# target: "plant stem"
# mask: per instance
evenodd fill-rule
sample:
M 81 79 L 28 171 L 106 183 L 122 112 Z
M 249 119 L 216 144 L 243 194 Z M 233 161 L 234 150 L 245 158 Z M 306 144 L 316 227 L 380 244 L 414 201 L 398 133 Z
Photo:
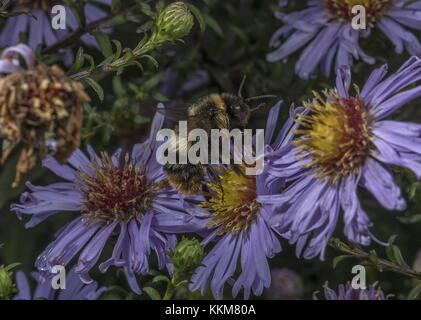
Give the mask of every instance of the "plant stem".
M 360 259 L 365 259 L 369 260 L 372 264 L 385 269 L 386 270 L 408 276 L 416 279 L 421 280 L 421 273 L 414 270 L 404 265 L 399 265 L 392 262 L 388 260 L 380 258 L 377 258 L 375 264 L 370 258 L 370 254 L 358 248 L 353 248 L 344 243 L 338 239 L 331 239 L 327 242 L 329 246 L 337 250 Z
M 173 280 L 170 281 L 169 280 L 167 286 L 166 291 L 162 300 L 171 300 L 172 297 L 174 293 L 176 288 L 174 284 L 173 285 Z
M 100 64 L 92 69 L 79 72 L 69 76 L 74 80 L 78 81 L 88 77 L 99 72 L 109 72 L 114 71 L 127 64 L 128 62 L 124 55 L 122 57 L 110 63 L 103 64 L 105 63 Z M 149 39 L 144 45 L 133 50 L 133 60 L 140 57 L 150 51 L 156 48 L 161 45 L 161 43 Z

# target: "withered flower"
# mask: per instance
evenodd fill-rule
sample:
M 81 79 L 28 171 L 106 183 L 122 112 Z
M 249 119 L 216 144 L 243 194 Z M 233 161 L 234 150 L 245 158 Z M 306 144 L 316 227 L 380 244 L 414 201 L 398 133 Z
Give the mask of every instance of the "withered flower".
M 38 157 L 43 158 L 48 154 L 54 155 L 60 163 L 64 163 L 74 150 L 78 148 L 80 143 L 80 133 L 83 117 L 83 103 L 89 102 L 89 97 L 85 92 L 83 86 L 67 77 L 61 68 L 57 65 L 49 66 L 42 64 L 34 65 L 34 52 L 28 47 L 22 44 L 5 50 L 1 56 L 0 71 L 8 74 L 0 78 L 0 133 L 10 144 L 3 153 L 0 164 L 4 164 L 13 149 L 19 145 L 22 147 L 16 169 L 16 175 L 12 187 L 19 185 L 20 177 L 34 166 Z M 19 56 L 26 61 L 26 69 L 19 65 Z

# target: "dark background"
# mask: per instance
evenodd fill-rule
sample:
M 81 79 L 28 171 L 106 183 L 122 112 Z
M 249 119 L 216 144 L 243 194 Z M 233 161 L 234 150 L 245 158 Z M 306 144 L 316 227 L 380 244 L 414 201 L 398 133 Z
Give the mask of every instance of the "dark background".
M 288 62 L 267 63 L 264 56 L 271 50 L 268 45 L 271 35 L 282 25 L 272 14 L 279 9 L 276 0 L 211 0 L 207 1 L 191 1 L 200 9 L 208 24 L 202 35 L 196 26 L 184 42 L 170 45 L 152 54 L 160 64 L 158 70 L 151 64 L 145 63 L 143 73 L 134 68 L 128 68 L 121 76 L 107 75 L 99 79 L 107 94 L 104 102 L 100 103 L 92 91 L 88 91 L 93 100 L 91 105 L 94 110 L 86 109 L 83 145 L 92 144 L 97 151 L 104 150 L 111 151 L 120 146 L 128 147 L 144 138 L 148 131 L 149 121 L 159 100 L 174 106 L 186 105 L 211 92 L 237 92 L 242 76 L 248 76 L 243 94 L 247 96 L 274 94 L 284 101 L 282 119 L 286 118 L 290 103 L 298 105 L 305 99 L 311 97 L 311 91 L 331 87 L 334 83 L 334 77 L 326 78 L 320 77 L 306 81 L 299 79 L 294 73 L 294 64 L 299 55 L 295 54 Z M 14 176 L 14 168 L 17 157 L 15 152 L 0 172 L 0 242 L 5 244 L 0 251 L 0 264 L 21 263 L 18 268 L 28 273 L 33 270 L 33 264 L 37 256 L 54 237 L 54 233 L 65 223 L 73 218 L 76 213 L 64 213 L 53 216 L 33 229 L 26 230 L 22 221 L 9 211 L 10 204 L 18 200 L 18 195 L 26 188 L 22 185 L 11 190 L 10 183 Z M 398 235 L 396 242 L 409 265 L 413 264 L 417 251 L 421 248 L 420 223 L 404 223 L 400 219 L 421 213 L 421 189 L 411 174 L 398 168 L 393 168 L 409 204 L 406 212 L 389 212 L 382 209 L 370 195 L 364 192 L 360 193 L 364 207 L 374 224 L 372 231 L 380 239 L 386 241 L 392 235 Z M 351 267 L 360 263 L 355 259 L 344 260 L 334 270 L 331 259 L 341 254 L 333 249 L 327 249 L 326 261 L 297 259 L 292 248 L 284 240 L 283 245 L 284 251 L 269 262 L 273 268 L 289 268 L 300 276 L 304 289 L 298 298 L 307 299 L 328 280 L 332 287 L 352 279 Z M 353 67 L 353 82 L 361 87 L 372 70 L 384 63 L 389 63 L 391 72 L 395 70 L 408 58 L 408 54 L 396 55 L 393 46 L 381 33 L 374 31 L 370 37 L 362 41 L 362 46 L 368 54 L 376 58 L 377 64 L 370 66 L 358 61 Z M 370 284 L 377 281 L 385 292 L 395 294 L 395 298 L 404 298 L 414 285 L 414 280 L 389 272 L 381 272 L 369 267 L 367 273 Z M 147 299 L 147 296 L 135 297 L 127 293 L 128 288 L 123 275 L 114 268 L 104 275 L 93 269 L 91 274 L 103 284 L 118 286 L 105 294 L 104 298 L 126 298 Z M 120 40 L 125 47 L 134 47 L 141 36 L 134 31 L 142 22 L 126 21 L 116 27 L 111 37 Z M 421 120 L 420 100 L 418 99 L 394 114 L 393 119 L 417 122 Z M 38 185 L 46 185 L 58 179 L 52 174 L 37 165 L 23 180 L 29 180 Z M 268 109 L 276 102 L 269 100 L 264 108 L 253 114 L 250 124 L 250 128 L 264 128 Z M 199 72 L 208 75 L 199 88 L 192 90 L 181 89 Z M 290 6 L 281 10 L 294 11 L 304 6 L 306 1 L 290 1 Z M 365 250 L 375 249 L 379 256 L 385 257 L 384 247 L 373 245 Z M 342 228 L 339 224 L 336 235 L 343 240 Z M 179 297 L 200 298 L 196 295 L 181 293 Z M 140 280 L 146 286 L 152 277 L 145 277 Z M 76 51 L 82 43 L 76 41 L 71 47 Z M 92 49 L 91 54 L 100 61 L 100 54 Z M 164 77 L 170 72 L 176 73 L 174 78 Z M 124 1 L 123 6 L 129 6 L 132 1 Z M 162 288 L 154 284 L 155 288 L 162 292 Z M 229 289 L 225 298 L 231 298 Z M 44 57 L 48 63 L 50 57 Z M 411 190 L 413 195 L 409 200 Z

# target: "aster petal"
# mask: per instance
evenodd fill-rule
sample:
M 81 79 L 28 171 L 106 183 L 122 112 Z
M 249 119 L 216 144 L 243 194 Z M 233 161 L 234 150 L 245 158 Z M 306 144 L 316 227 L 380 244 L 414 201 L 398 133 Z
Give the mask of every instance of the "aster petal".
M 114 222 L 100 229 L 96 234 L 90 241 L 84 249 L 80 255 L 75 271 L 77 273 L 81 276 L 82 281 L 87 284 L 92 283 L 93 281 L 88 274 L 89 270 L 96 264 L 105 245 L 111 234 L 114 230 L 118 222 Z
M 18 294 L 14 297 L 14 300 L 31 300 L 32 298 L 29 285 L 27 278 L 23 272 L 21 271 L 17 271 L 16 274 L 16 285 L 18 290 Z
M 51 156 L 47 156 L 42 162 L 42 165 L 47 168 L 58 176 L 63 178 L 69 181 L 74 181 L 76 177 L 76 171 L 67 165 L 61 165 L 55 158 Z
M 20 55 L 25 61 L 27 69 L 28 68 L 30 68 L 34 66 L 35 61 L 35 57 L 34 53 L 31 48 L 24 44 L 18 44 L 18 45 L 7 48 L 2 52 L 1 59 L 15 59 L 17 55 Z
M 371 238 L 368 229 L 372 224 L 366 213 L 362 209 L 356 193 L 358 184 L 361 176 L 353 174 L 342 181 L 340 189 L 340 197 L 341 203 L 344 213 L 344 232 L 349 240 L 362 245 L 369 245 L 371 242 Z
M 99 223 L 87 225 L 82 219 L 78 218 L 67 225 L 67 226 L 60 234 L 44 251 L 36 260 L 36 265 L 39 270 L 46 272 L 51 272 L 51 268 L 55 265 L 59 264 L 66 265 L 83 247 L 101 226 Z
M 399 152 L 393 148 L 394 147 L 382 139 L 378 137 L 378 138 L 373 140 L 373 142 L 377 148 L 376 153 L 372 155 L 380 161 L 384 163 L 396 165 L 406 167 L 415 173 L 418 179 L 421 179 L 421 164 L 418 159 L 412 159 L 411 154 L 407 154 L 403 152 Z
M 361 182 L 364 187 L 368 189 L 385 208 L 389 210 L 404 210 L 406 206 L 405 200 L 402 198 L 400 188 L 395 183 L 391 172 L 374 159 L 368 158 L 366 161 L 362 170 L 362 178 Z

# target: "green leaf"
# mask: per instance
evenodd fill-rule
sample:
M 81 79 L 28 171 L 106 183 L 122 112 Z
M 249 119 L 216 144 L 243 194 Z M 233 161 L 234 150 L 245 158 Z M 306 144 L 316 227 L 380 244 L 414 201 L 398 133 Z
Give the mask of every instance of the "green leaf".
M 159 276 L 155 276 L 152 281 L 153 282 L 158 282 L 160 281 L 169 282 L 170 280 L 167 276 L 161 275 L 157 275 Z
M 127 65 L 130 66 L 132 65 L 138 67 L 143 74 L 144 70 L 144 69 L 142 64 L 138 61 L 135 60 L 131 62 Z
M 421 283 L 420 283 L 412 289 L 409 293 L 407 297 L 407 300 L 416 300 L 419 295 L 420 295 L 421 291 Z
M 116 51 L 114 55 L 114 59 L 118 59 L 121 55 L 122 51 L 122 45 L 120 41 L 113 39 L 112 42 L 116 47 Z
M 147 287 L 143 288 L 143 291 L 147 293 L 152 300 L 162 300 L 160 295 L 158 291 L 155 289 L 151 287 Z
M 154 17 L 155 15 L 155 14 L 150 5 L 146 3 L 142 2 L 141 4 L 140 2 L 140 8 L 142 12 L 143 13 L 148 16 L 150 17 Z
M 80 71 L 84 64 L 85 60 L 84 51 L 83 52 L 83 47 L 80 47 L 77 52 L 74 63 L 69 70 L 68 74 L 74 74 Z
M 114 11 L 119 11 L 119 10 L 121 7 L 121 0 L 112 0 L 111 9 L 114 13 Z
M 388 242 L 389 245 L 392 245 L 395 241 L 397 237 L 397 235 L 393 235 L 389 237 Z
M 394 245 L 389 245 L 391 246 L 386 247 L 386 253 L 389 259 L 393 262 L 399 265 L 409 267 L 407 263 L 406 263 L 398 246 Z
M 371 250 L 369 253 L 369 256 L 368 257 L 370 261 L 371 262 L 376 265 L 377 265 L 378 261 L 378 257 L 376 252 L 375 250 Z
M 85 83 L 86 81 L 96 93 L 101 101 L 101 102 L 103 101 L 105 96 L 104 97 L 104 92 L 102 87 L 93 79 L 88 77 L 89 78 L 84 79 Z
M 159 64 L 157 60 L 153 57 L 149 55 L 142 55 L 142 58 L 145 58 L 152 62 L 157 69 L 159 68 Z
M 112 82 L 113 87 L 113 91 L 116 93 L 117 97 L 121 98 L 125 96 L 126 95 L 126 91 L 123 85 L 121 78 L 117 76 L 114 76 Z
M 415 214 L 417 215 L 412 215 L 408 217 L 399 217 L 397 218 L 401 223 L 408 224 L 418 223 L 421 222 L 421 214 Z
M 206 27 L 206 22 L 202 14 L 199 9 L 195 6 L 189 3 L 185 3 L 189 8 L 190 9 L 197 20 L 199 24 L 200 29 L 202 33 L 205 31 Z
M 6 267 L 5 268 L 6 271 L 10 271 L 16 267 L 22 264 L 20 263 L 15 263 L 11 264 Z
M 108 35 L 105 33 L 99 30 L 97 30 L 93 32 L 92 33 L 96 39 L 102 51 L 102 54 L 106 57 L 112 56 L 113 55 L 113 51 L 111 41 Z
M 338 256 L 333 259 L 332 263 L 334 270 L 340 262 L 348 258 L 352 258 L 354 256 L 348 255 L 340 255 L 342 256 Z
M 77 2 L 71 1 L 73 0 L 64 0 L 65 4 L 71 9 L 74 15 L 78 21 L 78 25 L 80 26 L 84 26 L 86 21 L 84 6 L 84 4 L 81 5 Z
M 88 60 L 89 64 L 89 66 L 88 71 L 91 72 L 95 67 L 95 63 L 94 59 L 91 55 L 85 54 L 84 53 L 84 58 Z
M 212 16 L 206 15 L 205 14 L 204 19 L 206 23 L 218 36 L 222 38 L 224 37 L 224 33 L 222 29 L 216 20 L 211 17 Z

